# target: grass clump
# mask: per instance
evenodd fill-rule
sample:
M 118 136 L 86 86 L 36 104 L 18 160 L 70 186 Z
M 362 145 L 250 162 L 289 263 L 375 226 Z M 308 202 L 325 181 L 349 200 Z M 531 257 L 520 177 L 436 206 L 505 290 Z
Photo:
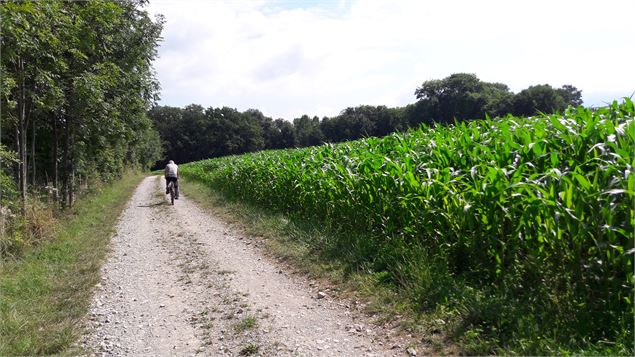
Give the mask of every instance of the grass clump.
M 258 323 L 258 321 L 256 317 L 251 315 L 249 315 L 245 317 L 239 322 L 234 326 L 234 331 L 235 329 L 236 333 L 241 333 L 247 330 L 253 329 L 257 327 Z
M 99 270 L 104 258 L 117 219 L 142 176 L 138 174 L 129 174 L 119 181 L 96 192 L 79 201 L 71 210 L 54 223 L 55 229 L 51 238 L 28 250 L 18 259 L 5 259 L 0 264 L 0 355 L 39 355 L 64 353 L 80 335 L 81 329 L 78 323 L 87 312 L 94 286 L 99 280 Z
M 259 350 L 259 346 L 257 344 L 253 343 L 249 343 L 243 347 L 239 353 L 239 355 L 244 356 L 248 356 L 257 354 Z

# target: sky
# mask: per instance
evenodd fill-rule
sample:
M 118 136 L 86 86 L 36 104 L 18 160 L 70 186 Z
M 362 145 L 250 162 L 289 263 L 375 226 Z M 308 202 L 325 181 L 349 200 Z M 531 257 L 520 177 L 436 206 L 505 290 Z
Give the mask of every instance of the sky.
M 165 18 L 163 37 L 154 66 L 162 88 L 160 104 L 181 107 L 194 103 L 207 107 L 231 107 L 239 110 L 256 109 L 273 118 L 292 120 L 305 114 L 312 116 L 334 116 L 346 108 L 361 105 L 405 106 L 416 101 L 414 90 L 427 80 L 440 79 L 461 72 L 476 74 L 483 81 L 505 83 L 515 93 L 532 85 L 549 84 L 555 87 L 570 84 L 582 90 L 584 105 L 598 106 L 622 97 L 630 97 L 635 91 L 635 0 L 527 0 L 521 1 L 499 0 L 362 0 L 356 1 L 334 0 L 251 0 L 151 0 L 146 9 L 151 15 L 162 14 Z

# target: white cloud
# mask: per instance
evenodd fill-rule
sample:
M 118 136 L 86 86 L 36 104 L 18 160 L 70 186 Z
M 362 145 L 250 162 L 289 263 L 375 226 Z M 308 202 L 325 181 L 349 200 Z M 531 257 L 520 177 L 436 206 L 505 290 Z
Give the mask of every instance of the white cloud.
M 180 106 L 195 103 L 208 107 L 230 106 L 240 109 L 259 108 L 267 115 L 289 119 L 305 114 L 323 116 L 336 114 L 344 108 L 361 104 L 405 105 L 414 101 L 413 90 L 425 80 L 443 78 L 455 72 L 475 73 L 483 80 L 507 83 L 514 92 L 531 85 L 547 83 L 557 86 L 572 84 L 591 97 L 600 93 L 623 93 L 628 96 L 635 88 L 635 47 L 632 43 L 635 33 L 632 23 L 635 3 L 629 0 L 585 1 L 433 1 L 332 1 L 322 2 L 266 1 L 176 1 L 151 1 L 149 12 L 164 14 L 167 20 L 160 57 L 155 64 L 162 86 L 162 104 Z

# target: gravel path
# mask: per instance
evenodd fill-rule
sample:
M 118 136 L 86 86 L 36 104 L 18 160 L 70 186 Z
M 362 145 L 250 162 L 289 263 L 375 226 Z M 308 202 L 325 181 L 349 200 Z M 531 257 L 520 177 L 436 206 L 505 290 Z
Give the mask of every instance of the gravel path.
M 261 252 L 258 242 L 233 229 L 227 224 L 199 208 L 183 194 L 173 207 L 167 203 L 166 196 L 162 194 L 163 178 L 149 176 L 139 186 L 120 220 L 117 233 L 112 240 L 112 252 L 104 266 L 87 321 L 87 334 L 82 339 L 81 346 L 96 355 L 207 355 L 352 356 L 407 356 L 415 351 L 406 351 L 404 341 L 390 335 L 389 331 L 377 328 L 347 304 L 324 294 L 316 284 L 299 275 L 294 275 Z

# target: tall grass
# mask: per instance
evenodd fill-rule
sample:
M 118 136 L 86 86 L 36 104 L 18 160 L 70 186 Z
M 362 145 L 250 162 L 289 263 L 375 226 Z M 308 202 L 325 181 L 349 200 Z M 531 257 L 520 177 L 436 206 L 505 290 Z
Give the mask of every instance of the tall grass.
M 633 242 L 635 179 L 633 174 L 635 138 L 634 105 L 628 98 L 623 103 L 597 110 L 569 108 L 564 114 L 526 118 L 487 119 L 445 127 L 424 128 L 404 134 L 296 150 L 274 151 L 202 161 L 182 166 L 183 175 L 203 181 L 227 195 L 314 220 L 339 229 L 365 234 L 345 235 L 331 247 L 349 253 L 351 269 L 366 269 L 386 275 L 387 281 L 411 296 L 414 307 L 423 311 L 447 306 L 460 314 L 459 338 L 467 340 L 472 353 L 489 353 L 501 350 L 522 353 L 633 353 Z
M 55 228 L 49 239 L 27 248 L 20 256 L 3 258 L 0 262 L 0 356 L 8 356 L 65 354 L 76 355 L 82 351 L 69 350 L 82 332 L 81 322 L 88 310 L 94 286 L 99 280 L 99 270 L 107 251 L 107 247 L 119 216 L 142 176 L 136 173 L 128 173 L 121 180 L 79 199 L 73 210 L 65 213 L 58 221 L 50 222 Z

